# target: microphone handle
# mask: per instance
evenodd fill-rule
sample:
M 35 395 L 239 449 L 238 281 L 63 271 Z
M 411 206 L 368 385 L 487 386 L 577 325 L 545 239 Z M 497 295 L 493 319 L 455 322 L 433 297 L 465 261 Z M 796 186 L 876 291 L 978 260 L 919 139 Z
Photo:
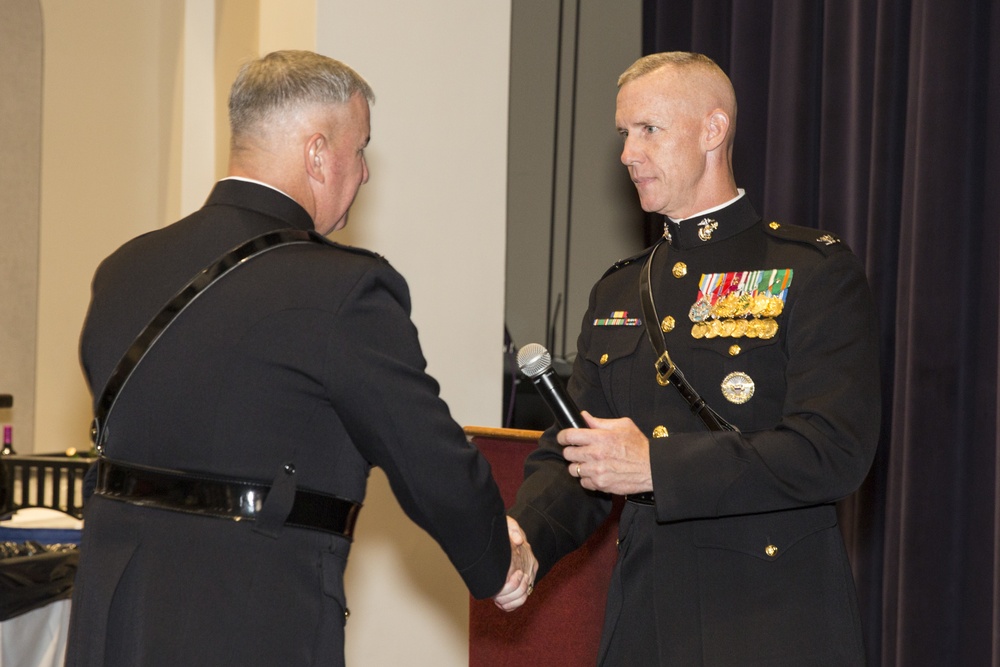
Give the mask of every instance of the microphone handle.
M 531 379 L 537 390 L 549 407 L 561 428 L 589 428 L 583 418 L 578 408 L 573 401 L 563 389 L 553 371 L 550 369 Z

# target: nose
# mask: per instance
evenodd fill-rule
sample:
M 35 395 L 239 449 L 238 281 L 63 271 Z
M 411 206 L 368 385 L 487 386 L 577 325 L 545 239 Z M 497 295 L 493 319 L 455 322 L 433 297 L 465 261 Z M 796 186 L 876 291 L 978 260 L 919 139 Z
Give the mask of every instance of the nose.
M 633 141 L 630 137 L 626 137 L 624 143 L 620 158 L 623 165 L 630 166 L 639 161 L 638 152 L 635 150 Z

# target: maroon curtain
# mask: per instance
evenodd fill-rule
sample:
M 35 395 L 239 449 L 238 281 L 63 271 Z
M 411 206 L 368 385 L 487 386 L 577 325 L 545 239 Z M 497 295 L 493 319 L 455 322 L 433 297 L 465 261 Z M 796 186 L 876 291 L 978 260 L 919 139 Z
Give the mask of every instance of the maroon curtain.
M 884 400 L 883 438 L 873 469 L 862 490 L 842 503 L 841 513 L 863 609 L 870 664 L 887 666 L 1000 665 L 1000 464 L 997 417 L 1000 230 L 997 190 L 1000 179 L 1000 2 L 982 0 L 644 0 L 644 51 L 694 50 L 712 56 L 732 77 L 739 103 L 734 164 L 738 182 L 765 217 L 830 230 L 842 236 L 865 261 L 880 310 Z

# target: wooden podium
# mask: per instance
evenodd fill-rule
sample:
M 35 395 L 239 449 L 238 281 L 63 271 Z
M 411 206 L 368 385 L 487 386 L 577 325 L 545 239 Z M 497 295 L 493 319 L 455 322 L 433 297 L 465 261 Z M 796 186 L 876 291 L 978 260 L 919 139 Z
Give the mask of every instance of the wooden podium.
M 538 667 L 591 667 L 596 664 L 608 586 L 616 555 L 617 524 L 623 502 L 617 498 L 612 513 L 584 545 L 558 562 L 539 583 L 528 602 L 518 610 L 509 613 L 499 610 L 491 600 L 470 601 L 470 667 L 502 667 L 506 665 L 532 665 Z M 506 506 L 511 506 L 523 478 L 523 464 L 528 454 L 536 448 L 541 432 L 509 429 L 466 427 L 467 436 L 489 461 Z

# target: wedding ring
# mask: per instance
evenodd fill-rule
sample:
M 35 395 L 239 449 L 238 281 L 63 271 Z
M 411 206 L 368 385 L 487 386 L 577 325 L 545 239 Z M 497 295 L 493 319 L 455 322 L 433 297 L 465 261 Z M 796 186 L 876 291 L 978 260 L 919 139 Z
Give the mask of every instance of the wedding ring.
M 581 476 L 581 466 L 579 463 L 576 467 L 576 475 L 579 479 Z
M 533 591 L 533 584 L 529 584 L 527 591 L 527 595 L 531 595 L 531 594 Z

